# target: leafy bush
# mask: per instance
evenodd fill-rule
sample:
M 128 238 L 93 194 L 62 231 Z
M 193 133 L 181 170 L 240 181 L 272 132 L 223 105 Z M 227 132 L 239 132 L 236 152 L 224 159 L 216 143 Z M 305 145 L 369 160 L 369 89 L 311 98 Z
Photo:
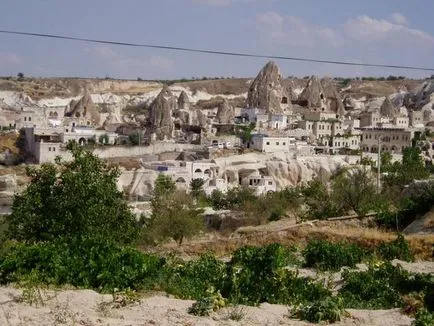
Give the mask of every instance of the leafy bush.
M 346 308 L 365 309 L 388 309 L 402 307 L 403 301 L 397 289 L 397 284 L 407 276 L 406 272 L 388 263 L 378 267 L 369 266 L 368 271 L 358 272 L 352 272 L 345 270 L 342 274 L 344 284 L 340 291 L 340 295 L 344 300 Z
M 314 302 L 306 304 L 301 304 L 291 309 L 290 310 L 290 316 L 293 318 L 299 318 L 300 320 L 304 320 L 315 323 L 333 323 L 340 320 L 344 312 L 343 302 L 341 298 L 335 297 L 329 297 L 324 300 Z
M 72 161 L 64 162 L 58 161 L 54 164 L 44 163 L 40 168 L 27 168 L 27 175 L 32 179 L 25 191 L 15 197 L 12 208 L 12 213 L 7 217 L 9 236 L 20 241 L 32 242 L 45 241 L 55 241 L 60 238 L 72 238 L 84 236 L 92 237 L 96 234 L 119 243 L 132 243 L 136 238 L 139 232 L 134 214 L 130 210 L 122 192 L 117 189 L 117 179 L 120 173 L 118 169 L 107 164 L 91 152 L 74 143 L 68 145 L 73 157 Z
M 412 323 L 412 326 L 430 326 L 434 325 L 434 313 L 430 313 L 428 310 L 424 309 L 420 309 L 416 314 L 415 319 Z
M 377 254 L 383 259 L 388 260 L 398 259 L 406 261 L 413 261 L 413 255 L 410 247 L 408 243 L 402 234 L 399 234 L 397 238 L 392 241 L 387 243 L 383 243 L 378 246 L 376 250 Z
M 208 296 L 203 297 L 199 299 L 188 309 L 188 313 L 198 316 L 208 316 L 214 311 L 216 311 L 226 306 L 226 302 L 219 292 L 215 293 L 211 289 Z
M 210 297 L 204 297 L 199 299 L 195 302 L 192 305 L 188 310 L 188 313 L 197 316 L 209 316 L 210 314 L 213 310 L 213 299 Z
M 58 285 L 69 284 L 80 287 L 91 288 L 103 291 L 111 291 L 116 288 L 121 289 L 131 288 L 135 289 L 144 287 L 147 283 L 152 284 L 162 266 L 164 261 L 152 255 L 142 253 L 129 247 L 119 247 L 109 241 L 98 239 L 84 239 L 71 242 L 38 243 L 33 245 L 18 244 L 7 251 L 0 260 L 0 283 L 18 282 L 32 273 L 36 273 L 39 282 Z
M 176 262 L 173 264 L 168 264 L 165 269 L 165 275 L 163 281 L 162 280 L 164 290 L 181 298 L 186 299 L 198 299 L 206 296 L 210 289 L 222 289 L 226 276 L 226 264 L 223 262 L 215 258 L 213 254 L 208 253 L 201 256 L 198 260 L 190 261 L 184 264 L 181 262 Z
M 434 288 L 434 278 L 426 274 L 412 274 L 404 270 L 399 266 L 393 266 L 389 261 L 378 266 L 369 266 L 368 271 L 356 272 L 351 272 L 347 270 L 342 273 L 344 283 L 340 291 L 340 296 L 343 298 L 347 308 L 374 309 L 388 309 L 404 306 L 404 301 L 401 295 L 417 292 L 422 292 L 429 293 L 430 289 Z
M 225 289 L 223 293 L 229 298 L 231 302 L 256 305 L 262 302 L 277 303 L 283 304 L 308 300 L 318 299 L 329 295 L 329 291 L 320 284 L 313 282 L 308 278 L 299 278 L 297 272 L 290 271 L 285 268 L 296 261 L 293 251 L 278 244 L 273 244 L 262 247 L 244 247 L 239 249 L 234 253 L 231 261 L 228 267 L 228 278 Z
M 339 270 L 342 266 L 354 267 L 358 262 L 359 264 L 368 253 L 355 244 L 339 243 L 334 243 L 324 240 L 315 239 L 309 241 L 306 247 L 303 251 L 303 256 L 305 260 L 305 266 L 317 268 L 321 270 Z

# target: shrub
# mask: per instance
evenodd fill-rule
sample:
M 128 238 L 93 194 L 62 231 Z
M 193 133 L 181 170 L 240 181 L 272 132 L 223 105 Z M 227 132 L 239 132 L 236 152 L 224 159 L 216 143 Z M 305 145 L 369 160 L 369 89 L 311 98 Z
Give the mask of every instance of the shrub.
M 285 268 L 296 261 L 293 251 L 278 244 L 273 244 L 262 247 L 244 247 L 239 249 L 234 253 L 231 261 L 228 267 L 228 279 L 224 292 L 225 296 L 229 298 L 231 302 L 256 305 L 262 302 L 277 303 L 287 304 L 287 303 L 313 299 L 329 295 L 329 291 L 319 284 L 314 282 L 308 278 L 299 278 L 297 272 L 290 271 Z
M 428 310 L 424 309 L 420 309 L 416 314 L 415 319 L 412 323 L 411 325 L 414 326 L 430 326 L 434 325 L 434 313 L 430 313 Z
M 300 320 L 304 320 L 315 323 L 333 323 L 337 321 L 340 321 L 343 314 L 345 312 L 342 299 L 337 297 L 329 297 L 324 300 L 314 302 L 306 304 L 302 304 L 290 309 L 290 316 L 293 318 L 299 318 Z
M 33 245 L 19 244 L 10 248 L 3 256 L 0 261 L 0 283 L 18 282 L 33 273 L 37 276 L 38 282 L 57 285 L 68 284 L 80 287 L 91 288 L 103 291 L 111 291 L 116 288 L 121 289 L 137 289 L 152 284 L 162 266 L 164 261 L 152 255 L 141 253 L 135 249 L 119 247 L 109 241 L 98 239 L 84 239 L 71 242 L 38 243 Z
M 188 313 L 198 316 L 209 316 L 211 312 L 216 311 L 226 306 L 226 302 L 219 292 L 213 293 L 213 290 L 209 290 L 208 296 L 203 297 L 199 299 L 188 309 Z
M 403 301 L 397 289 L 397 284 L 407 276 L 405 271 L 395 267 L 389 263 L 387 263 L 379 267 L 370 266 L 368 271 L 358 272 L 352 272 L 345 270 L 342 274 L 344 284 L 340 291 L 340 295 L 344 300 L 346 308 L 365 309 L 388 309 L 402 307 Z
M 338 271 L 342 266 L 354 267 L 358 262 L 359 264 L 367 254 L 365 251 L 355 244 L 339 243 L 334 243 L 324 240 L 315 239 L 309 241 L 306 247 L 303 251 L 303 256 L 305 260 L 305 266 L 317 268 L 321 270 L 331 270 Z
M 27 174 L 31 180 L 25 191 L 15 197 L 12 208 L 12 212 L 7 218 L 9 234 L 11 238 L 34 243 L 40 241 L 55 241 L 60 238 L 92 237 L 96 234 L 119 243 L 132 243 L 136 238 L 139 232 L 134 214 L 130 210 L 122 192 L 117 189 L 117 179 L 120 173 L 118 169 L 107 164 L 91 152 L 74 143 L 68 145 L 73 157 L 73 161 L 63 162 L 56 160 L 56 164 L 44 163 L 40 168 L 27 168 Z
M 383 259 L 388 260 L 398 259 L 406 261 L 413 261 L 413 255 L 410 247 L 408 243 L 402 234 L 399 234 L 397 238 L 392 241 L 387 243 L 383 243 L 378 246 L 376 250 L 377 254 Z
M 164 290 L 181 298 L 186 299 L 198 299 L 207 295 L 210 289 L 222 289 L 226 276 L 226 264 L 223 262 L 215 258 L 213 254 L 209 253 L 203 255 L 197 260 L 191 261 L 184 264 L 181 261 L 166 265 L 164 280 L 162 281 Z
M 344 284 L 340 290 L 340 294 L 344 300 L 347 308 L 366 309 L 387 309 L 401 307 L 405 304 L 402 295 L 418 292 L 419 293 L 424 292 L 429 293 L 430 289 L 434 288 L 434 279 L 429 274 L 411 274 L 403 269 L 399 266 L 393 266 L 389 261 L 378 266 L 369 266 L 368 271 L 356 272 L 351 272 L 347 270 L 342 273 Z

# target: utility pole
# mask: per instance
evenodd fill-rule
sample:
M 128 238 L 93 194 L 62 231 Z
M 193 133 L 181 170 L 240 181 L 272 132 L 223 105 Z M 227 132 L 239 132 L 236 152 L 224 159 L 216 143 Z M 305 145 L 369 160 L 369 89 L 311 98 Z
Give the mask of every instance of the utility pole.
M 377 192 L 379 195 L 380 191 L 380 184 L 381 166 L 381 140 L 380 142 L 381 137 L 379 134 L 378 139 L 378 149 L 377 166 Z

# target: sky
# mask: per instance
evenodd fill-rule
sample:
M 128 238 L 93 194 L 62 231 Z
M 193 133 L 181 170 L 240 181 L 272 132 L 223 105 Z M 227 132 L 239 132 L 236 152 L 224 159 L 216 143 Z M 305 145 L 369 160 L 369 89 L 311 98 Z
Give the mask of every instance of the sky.
M 210 50 L 255 53 L 259 54 L 383 64 L 415 66 L 434 68 L 434 1 L 429 0 L 251 0 L 6 0 L 0 0 L 0 29 L 40 33 L 47 33 L 105 40 L 197 48 Z M 254 77 L 268 59 L 263 59 L 189 53 L 145 48 L 137 48 L 0 34 L 0 76 L 15 76 L 20 71 L 27 76 L 56 77 L 103 77 L 137 79 L 168 79 L 202 77 Z M 344 66 L 276 60 L 284 77 L 312 75 L 342 77 L 404 75 L 413 78 L 431 76 L 431 72 Z

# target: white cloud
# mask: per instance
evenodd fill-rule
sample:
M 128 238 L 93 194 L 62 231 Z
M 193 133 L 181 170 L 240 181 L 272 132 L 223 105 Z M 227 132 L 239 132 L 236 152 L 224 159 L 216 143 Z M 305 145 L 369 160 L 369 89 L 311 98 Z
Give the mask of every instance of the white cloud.
M 406 17 L 402 14 L 396 12 L 391 14 L 391 20 L 395 23 L 399 25 L 408 25 L 408 21 Z
M 257 26 L 263 38 L 267 39 L 280 44 L 284 44 L 299 47 L 306 47 L 310 48 L 323 45 L 324 44 L 330 45 L 333 47 L 341 45 L 342 41 L 342 37 L 338 31 L 322 26 L 312 24 L 298 17 L 281 15 L 276 12 L 272 11 L 256 15 Z
M 387 43 L 404 47 L 410 44 L 417 44 L 421 46 L 434 46 L 434 37 L 428 33 L 418 29 L 415 29 L 383 19 L 379 20 L 379 19 L 372 18 L 366 15 L 363 15 L 356 18 L 348 20 L 344 25 L 344 30 L 347 36 L 359 42 L 372 43 L 383 41 Z
M 171 70 L 174 66 L 174 61 L 168 58 L 161 56 L 145 56 L 141 57 L 129 56 L 116 51 L 111 47 L 107 45 L 103 45 L 84 49 L 85 51 L 90 53 L 95 56 L 103 59 L 111 66 L 119 71 L 123 72 L 134 71 L 138 69 L 144 70 L 152 68 L 159 70 Z

